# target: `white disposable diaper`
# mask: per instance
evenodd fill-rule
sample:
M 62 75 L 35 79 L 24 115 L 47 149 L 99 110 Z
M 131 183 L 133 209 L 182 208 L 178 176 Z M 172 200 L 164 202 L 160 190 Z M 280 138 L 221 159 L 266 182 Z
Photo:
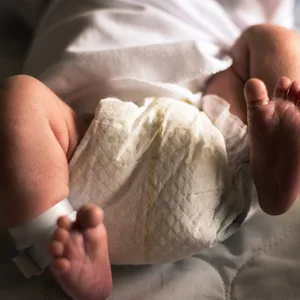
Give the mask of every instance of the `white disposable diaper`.
M 64 200 L 33 220 L 17 228 L 8 229 L 18 249 L 22 252 L 14 261 L 27 278 L 37 274 L 48 266 L 50 259 L 47 248 L 51 234 L 55 228 L 57 218 L 62 215 L 68 215 L 74 220 L 74 211 L 87 202 L 92 202 L 102 207 L 105 213 L 105 223 L 108 234 L 109 251 L 112 264 L 145 264 L 162 263 L 177 260 L 198 252 L 202 249 L 208 247 L 225 238 L 240 225 L 256 206 L 250 175 L 246 128 L 241 121 L 229 113 L 229 106 L 221 99 L 215 96 L 196 97 L 194 94 L 191 99 L 159 98 L 147 98 L 138 105 L 112 98 L 101 100 L 96 110 L 94 119 L 74 155 L 70 164 L 70 201 Z M 191 100 L 199 106 L 192 105 Z
M 112 264 L 146 264 L 159 263 L 177 260 L 197 252 L 204 248 L 209 247 L 228 236 L 246 217 L 252 206 L 253 191 L 250 176 L 246 128 L 242 122 L 228 113 L 228 105 L 218 97 L 206 96 L 200 99 L 199 109 L 184 99 L 180 100 L 169 98 L 149 98 L 137 105 L 133 103 L 111 98 L 100 101 L 93 120 L 86 134 L 78 147 L 70 164 L 70 182 L 71 192 L 69 198 L 75 208 L 79 208 L 82 204 L 89 202 L 97 204 L 104 210 L 108 239 L 110 256 Z
M 56 226 L 56 219 L 62 215 L 68 215 L 74 220 L 78 208 L 88 201 L 97 204 L 105 211 L 105 223 L 108 234 L 109 251 L 112 264 L 145 264 L 162 263 L 177 260 L 195 253 L 225 238 L 240 225 L 256 206 L 249 169 L 246 127 L 228 112 L 228 104 L 216 96 L 206 96 L 201 98 L 199 94 L 198 99 L 191 99 L 199 108 L 191 104 L 188 99 L 162 98 L 148 98 L 139 105 L 111 98 L 100 101 L 91 125 L 77 149 L 70 164 L 70 183 L 71 191 L 69 198 L 72 204 L 66 199 L 57 204 L 38 217 L 19 227 L 9 229 L 17 249 L 22 252 L 14 261 L 27 278 L 38 274 L 50 264 L 50 257 L 47 252 L 50 237 Z

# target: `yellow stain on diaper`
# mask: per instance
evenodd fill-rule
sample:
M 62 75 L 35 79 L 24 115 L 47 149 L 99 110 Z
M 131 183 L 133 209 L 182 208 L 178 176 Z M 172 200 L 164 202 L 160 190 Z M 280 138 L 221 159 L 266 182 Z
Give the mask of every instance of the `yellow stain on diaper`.
M 193 103 L 187 98 L 182 98 L 181 101 L 191 105 L 193 105 Z
M 145 233 L 144 240 L 145 258 L 148 262 L 152 255 L 153 255 L 152 250 L 154 246 L 152 240 L 153 230 L 152 226 L 153 220 L 153 215 L 157 213 L 154 211 L 155 207 L 155 201 L 157 197 L 156 183 L 155 180 L 156 176 L 155 176 L 158 163 L 158 160 L 163 131 L 163 125 L 164 113 L 158 103 L 157 99 L 153 99 L 153 107 L 156 111 L 155 118 L 153 121 L 153 125 L 155 128 L 155 137 L 152 143 L 151 150 L 151 157 L 148 176 L 148 189 L 146 213 L 146 217 L 144 231 Z

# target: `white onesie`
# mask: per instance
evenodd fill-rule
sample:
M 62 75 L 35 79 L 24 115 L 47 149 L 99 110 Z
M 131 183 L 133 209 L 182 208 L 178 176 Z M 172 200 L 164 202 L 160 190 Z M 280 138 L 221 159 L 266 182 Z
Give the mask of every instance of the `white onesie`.
M 24 72 L 40 79 L 80 115 L 93 120 L 70 164 L 70 191 L 69 200 L 75 210 L 87 202 L 98 203 L 104 210 L 108 236 L 110 257 L 113 264 L 137 264 L 158 263 L 176 260 L 195 253 L 224 239 L 244 221 L 256 207 L 256 197 L 250 175 L 246 125 L 228 112 L 228 105 L 218 97 L 200 95 L 206 80 L 213 74 L 230 67 L 231 59 L 221 54 L 230 47 L 247 23 L 236 25 L 240 20 L 227 14 L 226 9 L 215 0 L 203 1 L 185 0 L 184 5 L 179 1 L 139 1 L 127 0 L 111 1 L 73 0 L 71 8 L 68 1 L 57 0 L 52 2 L 41 20 L 24 67 Z

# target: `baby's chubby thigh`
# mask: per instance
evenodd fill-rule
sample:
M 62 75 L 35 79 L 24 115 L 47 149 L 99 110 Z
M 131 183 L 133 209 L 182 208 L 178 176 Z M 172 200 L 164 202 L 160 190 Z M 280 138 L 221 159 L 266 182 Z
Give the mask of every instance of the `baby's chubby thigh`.
M 142 106 L 116 99 L 105 99 L 99 103 L 94 120 L 74 155 L 70 165 L 70 198 L 75 208 L 86 202 L 96 203 L 103 208 L 105 215 L 104 223 L 107 229 L 110 256 L 112 264 L 137 264 L 158 263 L 176 260 L 196 252 L 215 243 L 222 218 L 215 218 L 215 210 L 220 204 L 221 195 L 226 187 L 229 173 L 224 140 L 222 135 L 205 114 L 192 105 L 171 98 L 152 98 L 146 100 Z
M 230 68 L 215 74 L 210 79 L 207 83 L 205 92 L 207 95 L 212 94 L 220 97 L 230 104 L 230 112 L 240 118 L 241 121 L 246 124 L 247 120 L 247 112 L 246 103 L 243 90 L 244 88 L 244 83 L 235 73 L 231 66 Z
M 16 75 L 2 81 L 0 86 L 0 171 L 5 176 L 0 176 L 0 226 L 11 227 L 18 226 L 39 215 L 63 199 L 68 195 L 68 164 L 67 157 L 71 138 L 68 124 L 67 120 L 73 120 L 73 114 L 70 108 L 65 104 L 46 86 L 35 78 L 24 75 Z

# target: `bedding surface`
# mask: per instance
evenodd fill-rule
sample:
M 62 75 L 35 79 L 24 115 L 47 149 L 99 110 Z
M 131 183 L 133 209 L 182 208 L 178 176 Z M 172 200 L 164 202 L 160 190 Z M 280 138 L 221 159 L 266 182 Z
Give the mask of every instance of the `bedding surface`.
M 269 217 L 259 211 L 245 223 L 241 229 L 222 244 L 175 263 L 156 266 L 133 266 L 113 267 L 114 289 L 111 299 L 147 299 L 151 300 L 162 299 L 246 299 L 299 299 L 300 293 L 298 282 L 300 278 L 299 265 L 299 237 L 300 221 L 298 217 L 300 207 L 299 200 L 288 213 L 280 217 Z M 28 30 L 7 33 L 12 23 L 3 21 L 1 38 L 7 47 L 3 47 L 0 60 L 2 77 L 22 71 L 41 78 L 61 96 L 72 95 L 69 88 L 73 85 L 68 82 L 68 68 L 63 68 L 67 65 L 62 63 L 61 58 L 72 60 L 82 49 L 82 45 L 90 35 L 84 35 L 65 52 L 62 51 L 66 47 L 64 39 L 47 57 L 35 55 L 49 46 L 49 36 L 57 34 L 61 22 L 54 22 L 53 15 L 56 6 L 63 5 L 63 1 L 55 1 L 47 8 L 36 34 L 42 38 L 29 48 L 30 34 L 43 10 L 43 6 L 36 0 L 37 5 L 27 6 L 28 12 L 15 6 L 15 1 L 0 3 L 5 8 L 1 11 L 15 16 L 15 22 L 19 22 L 21 29 L 25 23 Z M 218 32 L 213 28 L 205 36 L 205 30 L 200 40 L 207 45 L 207 55 L 216 58 L 221 45 L 229 45 L 244 27 L 257 22 L 267 21 L 284 25 L 288 27 L 292 26 L 292 1 L 265 1 L 265 6 L 261 7 L 258 1 L 232 1 L 232 7 L 226 7 L 226 1 L 211 1 L 212 7 L 224 12 L 220 16 L 232 15 L 228 23 L 226 40 L 219 37 Z M 20 274 L 10 260 L 15 256 L 12 243 L 5 231 L 1 231 L 0 268 L 0 299 L 6 300 L 25 299 L 39 300 L 44 299 L 67 299 L 48 272 L 27 282 Z M 169 6 L 160 1 L 153 14 L 159 9 L 160 15 L 164 10 L 172 11 L 173 17 L 183 10 L 176 10 L 174 5 Z M 70 96 L 68 100 L 76 109 L 83 108 L 88 114 L 93 108 L 84 106 L 75 98 Z M 108 48 L 115 47 L 114 40 L 108 38 L 104 44 Z M 178 30 L 172 39 L 170 32 L 165 33 L 171 38 L 167 42 L 177 42 Z M 90 4 L 89 11 L 93 11 L 93 6 L 96 1 L 85 1 Z M 187 7 L 186 14 L 179 18 L 187 18 L 191 12 Z M 56 78 L 57 70 L 66 77 Z M 155 35 L 158 43 L 165 37 Z M 82 30 L 74 25 L 71 29 Z M 60 67 L 48 69 L 49 65 Z M 250 4 L 253 11 L 249 14 Z M 94 44 L 89 51 L 95 50 Z M 26 59 L 25 68 L 21 68 Z M 52 29 L 45 33 L 45 28 Z M 157 1 L 147 1 L 153 4 Z M 191 28 L 196 26 L 190 23 Z M 102 1 L 106 6 L 108 2 Z M 95 17 L 88 19 L 94 21 Z M 188 38 L 193 38 L 192 33 Z M 178 1 L 170 1 L 174 4 Z

